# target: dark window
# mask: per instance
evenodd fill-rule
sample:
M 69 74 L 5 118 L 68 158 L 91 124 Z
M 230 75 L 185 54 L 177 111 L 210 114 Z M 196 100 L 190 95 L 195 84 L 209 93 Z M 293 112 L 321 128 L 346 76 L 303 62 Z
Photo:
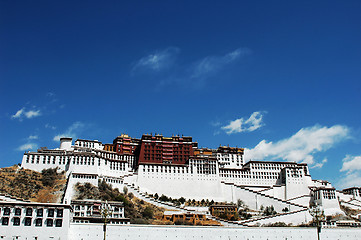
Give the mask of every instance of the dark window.
M 48 217 L 54 217 L 54 209 L 48 209 Z
M 10 215 L 10 208 L 6 207 L 5 209 L 4 207 L 4 213 L 2 214 L 6 215 Z
M 63 209 L 57 209 L 57 217 L 63 217 Z
M 56 221 L 55 226 L 58 227 L 62 227 L 62 219 L 56 219 Z
M 15 226 L 19 226 L 20 224 L 20 218 L 18 217 L 14 217 L 13 221 L 14 219 L 13 225 Z
M 15 211 L 15 215 L 19 216 L 20 214 L 21 216 L 21 209 L 20 208 L 16 208 Z
M 42 226 L 42 219 L 41 218 L 37 218 L 35 222 L 35 225 L 38 226 Z
M 46 226 L 48 227 L 52 227 L 53 225 L 53 219 L 47 219 L 46 222 Z
M 37 215 L 38 217 L 42 217 L 43 215 L 43 209 L 37 209 Z
M 2 225 L 8 225 L 9 222 L 9 218 L 7 217 L 3 217 L 2 220 Z
M 26 216 L 32 216 L 32 208 L 27 208 L 26 211 Z
M 25 226 L 31 226 L 31 218 L 27 217 L 25 219 Z

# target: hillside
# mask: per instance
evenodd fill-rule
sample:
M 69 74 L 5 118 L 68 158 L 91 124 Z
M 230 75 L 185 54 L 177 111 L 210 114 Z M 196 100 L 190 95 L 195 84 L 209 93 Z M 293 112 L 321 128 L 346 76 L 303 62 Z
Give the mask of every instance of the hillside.
M 130 223 L 141 224 L 165 224 L 160 222 L 156 218 L 162 216 L 165 209 L 153 205 L 149 203 L 143 201 L 135 197 L 132 193 L 128 193 L 127 188 L 124 188 L 122 192 L 108 184 L 104 181 L 99 182 L 99 188 L 89 183 L 82 184 L 78 183 L 74 186 L 77 192 L 76 199 L 98 199 L 110 201 L 118 201 L 124 203 L 125 217 L 130 218 Z
M 22 169 L 17 165 L 9 167 L 0 169 L 0 193 L 6 194 L 27 200 L 38 202 L 52 202 L 50 203 L 60 202 L 66 182 L 66 178 L 64 173 L 57 172 L 57 169 L 44 169 L 41 173 L 27 169 Z

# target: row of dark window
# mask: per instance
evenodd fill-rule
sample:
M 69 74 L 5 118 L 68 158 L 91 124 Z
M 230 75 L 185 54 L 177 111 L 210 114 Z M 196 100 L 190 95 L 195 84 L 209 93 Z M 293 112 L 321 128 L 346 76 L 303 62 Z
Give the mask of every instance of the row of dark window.
M 54 217 L 56 212 L 56 217 L 63 217 L 63 209 L 55 209 L 48 209 L 48 213 L 47 216 L 50 217 Z M 42 208 L 38 208 L 40 209 L 36 209 L 36 216 L 38 217 L 42 217 L 44 214 L 44 209 Z M 33 208 L 26 208 L 25 211 L 25 215 L 28 216 L 32 216 L 33 212 Z M 3 215 L 10 215 L 11 210 L 9 207 L 5 207 L 4 209 L 3 207 Z M 19 216 L 21 215 L 22 209 L 20 208 L 15 208 L 14 215 Z M 1 207 L 0 209 L 0 214 L 1 212 Z
M 56 219 L 55 221 L 52 219 L 46 219 L 45 224 L 47 227 L 51 227 L 54 226 L 54 221 L 55 223 L 55 227 L 62 227 L 62 219 Z M 25 217 L 24 220 L 24 226 L 31 226 L 32 224 L 32 218 L 28 217 Z M 13 217 L 13 225 L 16 226 L 20 226 L 20 217 Z M 9 225 L 9 217 L 2 217 L 1 223 L 5 226 Z M 38 218 L 36 219 L 35 220 L 35 226 L 42 226 L 43 224 L 43 220 L 42 218 Z

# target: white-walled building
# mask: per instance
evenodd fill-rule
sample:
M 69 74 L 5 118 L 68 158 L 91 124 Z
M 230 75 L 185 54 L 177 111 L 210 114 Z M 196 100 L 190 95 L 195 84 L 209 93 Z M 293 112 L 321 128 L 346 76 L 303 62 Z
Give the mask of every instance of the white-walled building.
M 2 196 L 0 202 L 0 239 L 29 239 L 33 240 L 50 239 L 57 239 L 64 240 L 68 239 L 68 234 L 71 215 L 71 206 L 63 204 L 44 203 L 28 202 Z
M 129 224 L 130 222 L 129 218 L 125 218 L 124 211 L 124 203 L 118 202 L 109 201 L 106 202 L 99 200 L 86 199 L 88 200 L 72 200 L 71 205 L 73 209 L 73 215 L 72 222 L 77 223 L 104 223 L 104 217 L 101 212 L 105 209 L 107 209 L 107 224 Z
M 116 146 L 105 144 L 98 141 L 76 140 L 73 146 L 70 138 L 62 138 L 60 148 L 50 150 L 43 147 L 36 152 L 25 152 L 21 167 L 39 171 L 48 168 L 56 167 L 67 172 L 68 183 L 63 202 L 69 204 L 75 195 L 74 186 L 77 182 L 83 183 L 87 182 L 97 185 L 99 180 L 103 180 L 120 189 L 127 185 L 132 185 L 141 193 L 164 195 L 174 198 L 183 198 L 200 200 L 207 199 L 222 202 L 236 202 L 240 198 L 250 207 L 258 211 L 261 206 L 274 206 L 279 213 L 285 208 L 295 211 L 306 210 L 311 204 L 316 203 L 324 208 L 326 213 L 330 215 L 341 212 L 339 204 L 340 193 L 336 192 L 330 183 L 324 181 L 312 180 L 307 164 L 303 163 L 266 161 L 254 161 L 244 162 L 242 148 L 220 147 L 216 149 L 198 149 L 197 144 L 193 144 L 190 137 L 184 137 L 184 141 L 179 137 L 166 138 L 160 135 L 146 135 L 143 140 L 132 139 L 127 135 L 123 135 L 114 140 Z M 156 159 L 162 159 L 161 155 L 165 155 L 166 162 L 152 161 L 152 156 Z M 138 162 L 137 152 L 143 153 L 143 162 Z M 188 146 L 178 157 L 182 143 Z M 191 154 L 188 160 L 184 162 L 184 157 Z M 171 161 L 169 156 L 177 156 Z M 163 147 L 163 152 L 157 150 Z M 141 146 L 147 149 L 142 151 Z

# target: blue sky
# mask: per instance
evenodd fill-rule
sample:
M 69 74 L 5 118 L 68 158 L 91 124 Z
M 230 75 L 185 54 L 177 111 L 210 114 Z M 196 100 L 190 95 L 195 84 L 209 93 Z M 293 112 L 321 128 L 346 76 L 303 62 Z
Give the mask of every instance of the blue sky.
M 339 188 L 360 185 L 361 181 L 361 43 L 361 1 L 226 1 L 112 1 L 0 1 L 0 167 L 20 163 L 24 151 L 44 146 L 51 148 L 59 146 L 58 137 L 63 136 L 97 140 L 108 143 L 123 132 L 138 138 L 144 133 L 161 133 L 166 136 L 177 134 L 191 135 L 202 147 L 216 148 L 221 144 L 246 148 L 246 159 L 285 160 L 308 163 L 314 179 L 327 179 Z

